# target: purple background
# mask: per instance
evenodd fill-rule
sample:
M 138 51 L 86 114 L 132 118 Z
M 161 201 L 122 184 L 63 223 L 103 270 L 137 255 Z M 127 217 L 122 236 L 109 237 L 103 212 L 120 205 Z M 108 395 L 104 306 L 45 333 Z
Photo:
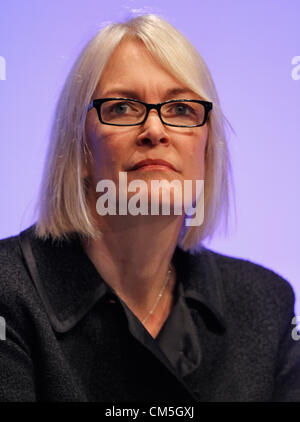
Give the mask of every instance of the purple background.
M 249 2 L 238 0 L 183 1 L 157 0 L 108 1 L 92 0 L 7 0 L 0 3 L 0 54 L 6 61 L 6 72 L 0 72 L 0 114 L 0 238 L 15 234 L 32 223 L 32 214 L 44 162 L 49 130 L 58 93 L 75 58 L 88 39 L 107 22 L 125 19 L 133 11 L 158 13 L 182 31 L 198 49 L 208 64 L 216 84 L 224 111 L 236 132 L 229 139 L 235 186 L 237 223 L 232 218 L 230 236 L 224 237 L 220 232 L 208 246 L 225 254 L 246 258 L 273 269 L 291 282 L 297 295 L 296 313 L 300 314 L 299 222 L 300 88 L 300 69 L 299 80 L 292 79 L 292 58 L 300 55 L 300 0 L 256 0 Z

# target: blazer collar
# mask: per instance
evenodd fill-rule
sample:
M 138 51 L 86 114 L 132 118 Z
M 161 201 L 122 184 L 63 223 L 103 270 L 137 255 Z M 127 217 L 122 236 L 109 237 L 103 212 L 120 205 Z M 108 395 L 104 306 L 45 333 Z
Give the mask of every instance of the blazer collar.
M 194 254 L 191 254 L 177 247 L 174 254 L 174 260 L 176 268 L 186 300 L 194 305 L 201 314 L 204 319 L 209 323 L 213 320 L 223 332 L 226 328 L 226 324 L 224 312 L 224 295 L 222 287 L 223 283 L 221 273 L 217 265 L 215 258 L 215 253 L 206 248 L 202 247 L 200 251 Z
M 42 240 L 34 236 L 34 225 L 21 233 L 19 239 L 28 270 L 42 300 L 54 330 L 58 332 L 66 332 L 75 326 L 99 300 L 104 300 L 112 290 L 102 278 L 82 248 L 80 240 L 76 234 L 67 241 L 54 241 L 50 238 L 46 240 Z M 221 328 L 225 329 L 224 313 L 221 275 L 214 260 L 214 253 L 204 248 L 200 252 L 194 255 L 177 248 L 174 253 L 173 260 L 181 285 L 181 290 L 188 301 L 193 302 L 200 311 L 204 309 L 203 318 L 213 318 Z

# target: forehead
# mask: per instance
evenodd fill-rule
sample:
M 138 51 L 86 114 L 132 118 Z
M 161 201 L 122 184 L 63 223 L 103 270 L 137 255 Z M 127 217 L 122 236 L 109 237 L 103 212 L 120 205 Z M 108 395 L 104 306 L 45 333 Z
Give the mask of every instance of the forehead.
M 101 96 L 124 96 L 129 92 L 135 93 L 135 97 L 139 97 L 144 98 L 150 94 L 160 96 L 160 100 L 164 97 L 168 96 L 192 93 L 183 83 L 179 81 L 154 58 L 141 41 L 129 40 L 123 40 L 115 50 L 110 58 L 103 71 L 97 87 L 97 94 Z

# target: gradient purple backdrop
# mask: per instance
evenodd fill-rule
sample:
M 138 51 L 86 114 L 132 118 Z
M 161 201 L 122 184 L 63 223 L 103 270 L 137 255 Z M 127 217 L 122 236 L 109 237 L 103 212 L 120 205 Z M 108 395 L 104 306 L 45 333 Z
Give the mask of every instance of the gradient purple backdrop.
M 297 296 L 296 313 L 300 314 L 299 194 L 300 116 L 300 66 L 296 68 L 295 61 L 300 64 L 300 0 L 257 0 L 249 2 L 238 0 L 183 1 L 141 0 L 124 1 L 74 0 L 5 0 L 0 4 L 0 191 L 1 197 L 0 220 L 0 238 L 15 234 L 32 223 L 32 216 L 47 147 L 49 130 L 57 97 L 67 74 L 75 58 L 90 37 L 109 21 L 122 20 L 134 13 L 149 12 L 161 15 L 185 34 L 206 60 L 215 81 L 224 111 L 235 131 L 229 138 L 235 188 L 237 223 L 232 220 L 230 235 L 225 237 L 219 233 L 207 246 L 225 254 L 249 259 L 272 269 L 290 281 Z

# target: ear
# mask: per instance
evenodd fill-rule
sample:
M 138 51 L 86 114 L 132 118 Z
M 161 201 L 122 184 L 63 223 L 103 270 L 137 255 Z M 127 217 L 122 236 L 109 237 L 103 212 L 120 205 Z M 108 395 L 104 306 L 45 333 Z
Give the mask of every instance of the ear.
M 90 165 L 89 154 L 90 152 L 88 146 L 86 142 L 84 142 L 83 144 L 83 148 L 82 167 L 82 176 L 84 179 L 88 179 L 90 174 Z
M 84 179 L 88 179 L 89 178 L 89 174 L 88 167 L 86 164 L 84 164 L 82 172 L 82 176 Z

